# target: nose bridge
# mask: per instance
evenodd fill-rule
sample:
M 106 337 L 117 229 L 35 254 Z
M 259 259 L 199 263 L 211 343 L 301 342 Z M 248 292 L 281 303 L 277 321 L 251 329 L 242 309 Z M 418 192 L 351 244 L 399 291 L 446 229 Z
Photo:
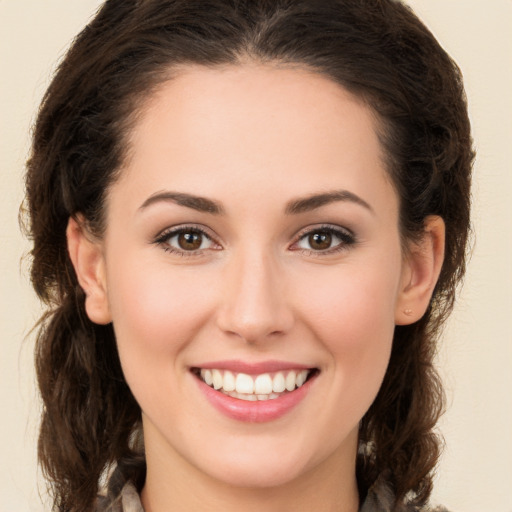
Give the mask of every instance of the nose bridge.
M 246 341 L 253 343 L 264 339 L 271 335 L 282 334 L 290 328 L 293 318 L 290 306 L 286 300 L 285 291 L 284 274 L 280 268 L 276 257 L 261 248 L 257 249 L 251 247 L 234 255 L 227 271 L 224 288 L 222 292 L 222 306 L 219 313 L 219 325 L 223 331 L 238 335 Z

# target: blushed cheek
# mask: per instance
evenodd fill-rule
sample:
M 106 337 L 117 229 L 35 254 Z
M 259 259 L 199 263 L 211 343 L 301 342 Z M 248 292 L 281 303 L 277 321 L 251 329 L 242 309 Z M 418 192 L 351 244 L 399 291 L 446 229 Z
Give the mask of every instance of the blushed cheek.
M 145 358 L 153 357 L 158 358 L 166 354 L 179 352 L 182 346 L 192 339 L 196 330 L 202 325 L 208 315 L 210 299 L 206 290 L 201 290 L 197 280 L 182 278 L 172 275 L 170 271 L 158 271 L 154 267 L 153 272 L 148 269 L 142 271 L 123 272 L 121 268 L 115 277 L 112 289 L 116 290 L 115 296 L 111 296 L 112 311 L 117 340 L 120 350 L 143 352 Z
M 355 417 L 361 419 L 368 409 L 379 391 L 389 363 L 394 330 L 393 315 L 388 303 L 390 298 L 382 289 L 380 295 L 374 287 L 372 295 L 362 291 L 361 295 L 348 294 L 339 306 L 337 318 L 333 313 L 330 332 L 325 331 L 323 339 L 329 344 L 327 348 L 334 361 L 335 380 L 338 384 L 335 388 L 342 389 L 347 398 L 346 409 L 354 411 Z
M 393 331 L 395 290 L 393 282 L 371 273 L 348 272 L 338 279 L 323 280 L 323 286 L 318 286 L 319 280 L 315 280 L 316 286 L 306 286 L 309 294 L 303 293 L 305 298 L 304 310 L 309 312 L 309 324 L 318 331 L 318 339 L 329 340 L 334 345 L 328 348 L 334 351 L 353 348 L 369 343 L 377 343 L 376 336 L 380 331 L 385 338 Z
M 172 392 L 184 382 L 175 376 L 184 371 L 181 355 L 186 347 L 194 337 L 206 316 L 204 303 L 208 301 L 208 297 L 198 295 L 196 286 L 189 281 L 173 279 L 162 272 L 127 273 L 120 270 L 113 288 L 117 292 L 112 298 L 114 328 L 122 369 L 127 383 L 144 412 L 161 411 L 161 414 L 170 415 L 186 390 L 180 388 L 176 394 Z

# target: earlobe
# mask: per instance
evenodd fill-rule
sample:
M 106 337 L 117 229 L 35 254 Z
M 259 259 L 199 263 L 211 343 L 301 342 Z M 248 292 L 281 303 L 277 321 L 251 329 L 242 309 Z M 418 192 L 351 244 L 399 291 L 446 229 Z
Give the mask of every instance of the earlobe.
M 402 281 L 395 312 L 395 325 L 407 325 L 418 321 L 425 313 L 428 307 L 441 270 L 444 258 L 445 236 L 445 225 L 443 219 L 438 216 L 428 216 L 425 221 L 424 235 L 419 242 L 411 242 L 407 255 L 404 261 L 404 268 L 402 274 Z
M 74 218 L 70 217 L 66 231 L 68 251 L 79 283 L 85 294 L 85 306 L 88 317 L 93 322 L 99 324 L 108 324 L 112 320 L 108 301 L 104 255 L 100 241 L 96 240 L 87 230 L 84 219 L 80 217 Z

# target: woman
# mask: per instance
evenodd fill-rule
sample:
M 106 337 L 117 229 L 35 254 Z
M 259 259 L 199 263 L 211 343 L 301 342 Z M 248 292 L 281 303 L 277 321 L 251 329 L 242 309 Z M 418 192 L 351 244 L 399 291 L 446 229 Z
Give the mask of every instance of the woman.
M 472 147 L 464 94 L 458 69 L 415 15 L 399 2 L 388 0 L 306 0 L 108 1 L 76 40 L 47 91 L 37 122 L 27 176 L 27 199 L 34 243 L 32 277 L 37 294 L 51 306 L 38 331 L 37 370 L 44 407 L 39 446 L 40 463 L 53 486 L 56 510 L 277 510 L 401 511 L 427 510 L 440 443 L 433 430 L 443 406 L 442 390 L 432 363 L 438 332 L 453 304 L 456 286 L 463 275 L 469 223 L 469 193 Z M 105 496 L 97 498 L 101 480 L 108 480 Z

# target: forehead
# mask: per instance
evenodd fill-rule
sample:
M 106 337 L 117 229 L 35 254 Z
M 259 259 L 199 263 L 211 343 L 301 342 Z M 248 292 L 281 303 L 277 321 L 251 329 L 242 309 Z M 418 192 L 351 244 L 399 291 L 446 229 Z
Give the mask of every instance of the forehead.
M 376 116 L 364 102 L 327 77 L 302 69 L 252 64 L 220 68 L 190 67 L 183 68 L 157 90 L 144 104 L 129 137 L 130 158 L 121 175 L 121 181 L 130 181 L 136 190 L 149 194 L 163 188 L 187 191 L 200 190 L 203 195 L 217 195 L 219 190 L 239 193 L 251 191 L 262 194 L 279 187 L 290 197 L 341 187 L 371 196 L 371 191 L 365 191 L 371 183 L 389 187 L 382 151 L 378 136 Z

